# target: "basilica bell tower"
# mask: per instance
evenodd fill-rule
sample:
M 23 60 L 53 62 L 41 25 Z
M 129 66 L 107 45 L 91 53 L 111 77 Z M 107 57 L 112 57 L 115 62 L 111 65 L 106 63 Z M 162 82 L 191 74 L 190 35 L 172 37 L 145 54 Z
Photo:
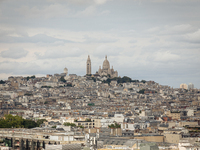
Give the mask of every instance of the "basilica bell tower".
M 91 60 L 89 54 L 88 57 L 86 64 L 86 75 L 90 75 L 91 73 Z

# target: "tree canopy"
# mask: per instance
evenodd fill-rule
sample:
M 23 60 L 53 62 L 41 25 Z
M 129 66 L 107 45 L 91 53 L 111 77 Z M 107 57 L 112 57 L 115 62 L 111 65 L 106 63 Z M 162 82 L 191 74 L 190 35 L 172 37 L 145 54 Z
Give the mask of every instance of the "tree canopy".
M 74 127 L 77 126 L 73 123 L 66 122 L 62 125 L 66 126 L 70 126 Z
M 36 122 L 32 120 L 28 119 L 23 119 L 22 117 L 18 116 L 14 116 L 10 114 L 8 115 L 6 115 L 2 118 L 0 118 L 0 128 L 30 128 L 39 127 L 41 123 L 42 125 L 42 123 L 47 120 L 44 119 L 40 119 Z
M 36 78 L 35 77 L 35 75 L 31 76 L 30 77 L 28 76 L 26 77 L 27 81 L 30 79 Z
M 138 92 L 138 93 L 143 94 L 144 94 L 145 89 L 143 89 Z
M 114 124 L 108 125 L 109 128 L 121 128 L 121 125 L 116 123 Z
M 66 80 L 64 78 L 64 77 L 63 75 L 60 79 L 60 81 L 64 82 L 65 84 Z
M 0 79 L 0 84 L 5 84 L 5 81 L 1 80 Z
M 139 80 L 133 80 L 129 77 L 125 76 L 121 78 L 121 77 L 108 78 L 107 80 L 103 81 L 103 83 L 107 83 L 110 84 L 110 82 L 114 80 L 115 81 L 117 81 L 117 83 L 121 83 L 134 82 L 139 82 Z

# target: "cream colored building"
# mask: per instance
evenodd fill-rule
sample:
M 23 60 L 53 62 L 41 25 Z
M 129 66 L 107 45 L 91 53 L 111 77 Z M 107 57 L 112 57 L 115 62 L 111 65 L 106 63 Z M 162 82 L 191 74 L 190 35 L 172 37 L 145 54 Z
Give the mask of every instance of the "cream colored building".
M 173 143 L 178 144 L 179 142 L 182 138 L 181 134 L 177 134 L 170 133 L 166 134 L 165 135 L 165 142 L 169 143 Z
M 180 83 L 180 88 L 184 89 L 188 89 L 188 88 L 187 84 L 183 83 L 181 85 Z
M 102 68 L 101 69 L 101 65 L 99 68 L 98 73 L 100 76 L 105 76 L 103 75 L 108 76 L 109 74 L 111 78 L 118 77 L 118 72 L 116 71 L 114 71 L 113 66 L 111 70 L 110 68 L 110 64 L 108 60 L 107 61 L 107 56 L 105 56 L 105 60 L 104 60 Z
M 91 60 L 89 54 L 88 57 L 86 64 L 86 74 L 89 75 L 91 74 Z
M 75 126 L 83 126 L 85 128 L 100 128 L 101 126 L 101 124 L 100 119 L 91 119 L 91 121 L 81 121 L 73 122 L 77 125 Z
M 174 120 L 179 120 L 180 118 L 180 112 L 175 112 L 167 111 L 166 114 L 167 116 L 172 118 Z

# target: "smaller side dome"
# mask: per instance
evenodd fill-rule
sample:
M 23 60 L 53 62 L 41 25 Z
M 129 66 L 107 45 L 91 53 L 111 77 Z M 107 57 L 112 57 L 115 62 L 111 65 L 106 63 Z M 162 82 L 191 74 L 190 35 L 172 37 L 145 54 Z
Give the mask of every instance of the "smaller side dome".
M 64 72 L 67 76 L 68 73 L 68 70 L 65 66 L 64 71 Z

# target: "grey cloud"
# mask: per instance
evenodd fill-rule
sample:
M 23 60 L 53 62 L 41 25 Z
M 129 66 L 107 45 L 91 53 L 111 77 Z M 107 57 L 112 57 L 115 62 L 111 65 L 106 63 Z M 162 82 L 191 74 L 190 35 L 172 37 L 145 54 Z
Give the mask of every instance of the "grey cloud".
M 161 39 L 157 38 L 154 38 L 149 41 L 152 43 L 154 43 L 159 41 Z
M 174 25 L 176 26 L 169 25 L 171 26 L 167 25 L 160 27 L 154 27 L 146 30 L 145 32 L 147 33 L 161 35 L 177 35 L 191 33 L 197 30 L 197 27 L 193 26 L 189 24 L 182 24 L 178 25 Z
M 37 35 L 30 37 L 26 36 L 22 37 L 15 37 L 9 36 L 1 37 L 0 39 L 0 43 L 53 43 L 59 41 L 61 41 L 67 43 L 72 43 L 73 41 L 62 39 L 56 38 L 49 36 L 48 36 L 44 34 L 37 34 Z
M 35 54 L 38 59 L 54 59 L 59 58 L 74 57 L 79 57 L 85 53 L 85 51 L 79 48 L 69 48 L 71 49 L 62 50 L 58 50 L 52 49 L 54 50 L 49 50 L 45 51 L 45 53 L 44 54 L 38 53 L 36 52 Z
M 195 32 L 184 35 L 184 37 L 183 37 L 185 41 L 193 43 L 197 43 L 200 44 L 200 29 L 199 29 Z
M 1 53 L 1 57 L 8 58 L 18 59 L 24 57 L 28 54 L 28 51 L 23 49 L 24 48 L 10 48 L 9 50 L 3 51 Z
M 168 36 L 166 39 L 171 42 L 175 42 L 180 43 L 182 44 L 178 46 L 183 46 L 183 48 L 190 48 L 188 49 L 192 48 L 190 49 L 196 48 L 200 48 L 200 46 L 198 46 L 199 43 L 200 45 L 200 29 L 196 30 L 192 32 L 185 34 L 180 35 Z M 196 45 L 194 45 L 195 43 Z
M 120 53 L 122 50 L 122 48 L 118 47 L 111 46 L 103 44 L 103 45 L 98 46 L 96 49 L 96 50 L 93 51 L 93 55 L 100 58 L 104 58 L 106 56 L 104 55 L 112 56 L 116 56 L 120 55 Z
M 47 19 L 57 17 L 62 17 L 68 15 L 69 9 L 69 8 L 65 6 L 67 5 L 62 5 L 58 3 L 54 3 L 50 4 L 46 3 L 47 5 L 39 6 L 35 5 L 38 7 L 32 6 L 26 6 L 24 5 L 20 7 L 17 11 L 19 12 L 21 16 L 24 16 L 28 18 L 42 18 Z
M 137 43 L 137 40 L 135 39 L 131 40 L 130 39 L 129 43 Z
M 67 67 L 69 71 L 69 73 L 77 73 L 83 75 L 84 75 L 83 73 L 85 70 L 84 65 L 85 67 L 85 59 L 81 59 L 80 57 L 78 58 L 74 58 L 64 59 L 66 58 L 59 59 L 59 61 L 55 59 L 47 60 L 40 60 L 28 62 L 7 61 L 0 62 L 0 71 L 1 73 L 17 75 L 33 75 L 40 74 L 44 76 L 47 74 L 49 74 L 62 73 L 65 66 L 66 67 Z
M 113 43 L 118 41 L 118 39 L 114 38 L 103 37 L 101 38 L 93 38 L 88 36 L 85 36 L 84 40 L 85 39 L 84 43 Z
M 34 62 L 24 62 L 8 61 L 3 61 L 5 62 L 0 62 L 0 72 L 3 72 L 9 74 L 21 75 L 28 74 L 46 74 L 47 68 L 42 67 L 44 66 L 39 65 Z M 56 70 L 56 67 L 54 66 L 55 68 L 54 69 Z M 51 68 L 49 65 L 49 69 Z
M 96 7 L 91 5 L 92 6 L 89 6 L 83 10 L 82 11 L 78 11 L 74 16 L 75 17 L 87 17 L 94 16 L 96 13 Z

